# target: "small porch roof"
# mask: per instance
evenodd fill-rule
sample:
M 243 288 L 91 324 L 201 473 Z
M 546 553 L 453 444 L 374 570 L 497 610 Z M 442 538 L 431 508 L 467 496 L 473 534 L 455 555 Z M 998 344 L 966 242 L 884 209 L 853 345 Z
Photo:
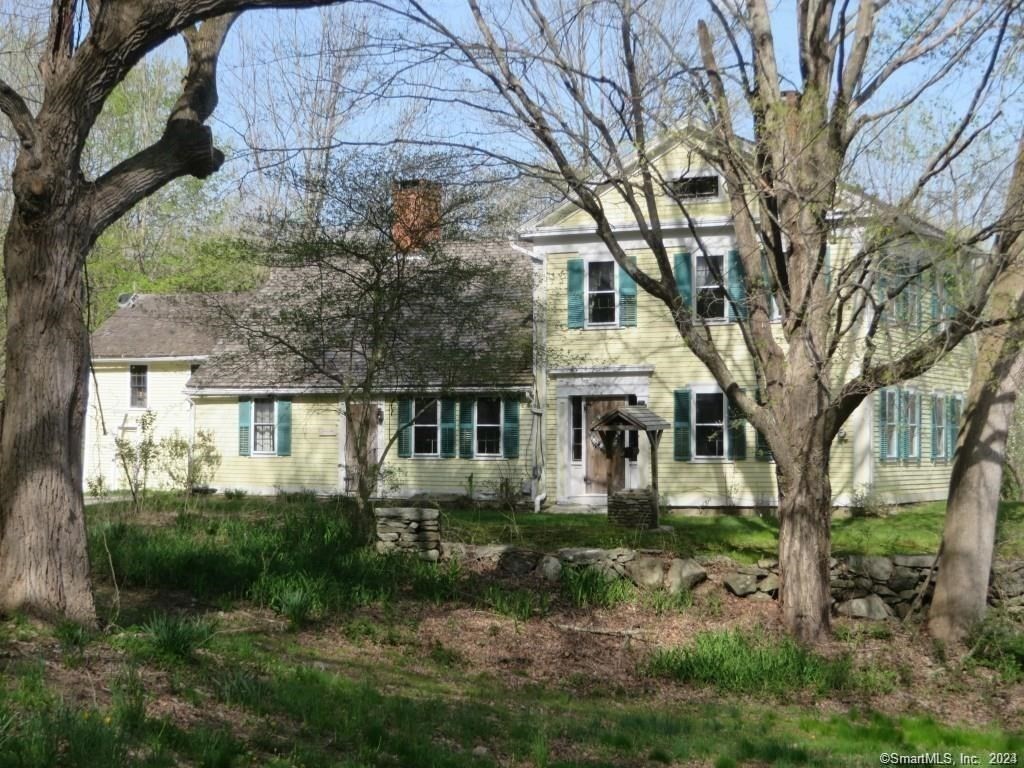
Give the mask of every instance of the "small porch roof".
M 592 432 L 640 431 L 649 433 L 656 432 L 662 432 L 670 428 L 672 424 L 645 406 L 639 405 L 626 405 L 609 412 L 599 418 L 591 428 Z

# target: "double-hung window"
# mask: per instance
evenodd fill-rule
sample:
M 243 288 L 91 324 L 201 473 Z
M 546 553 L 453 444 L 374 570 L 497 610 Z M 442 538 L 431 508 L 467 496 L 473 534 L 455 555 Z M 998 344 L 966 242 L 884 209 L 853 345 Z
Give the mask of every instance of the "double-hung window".
M 616 290 L 616 265 L 614 261 L 589 261 L 587 265 L 587 320 L 590 325 L 610 325 L 617 323 Z
M 475 404 L 476 411 L 475 428 L 475 452 L 477 456 L 502 456 L 502 401 L 497 398 L 478 398 Z
M 726 456 L 727 412 L 725 396 L 720 392 L 695 392 L 694 397 L 694 456 L 698 458 L 714 458 Z
M 727 308 L 726 291 L 724 285 L 724 259 L 722 255 L 711 255 L 697 254 L 696 259 L 696 312 L 699 317 L 707 319 L 726 319 Z
M 253 454 L 276 454 L 276 414 L 275 401 L 271 399 L 255 399 L 253 403 Z
M 898 389 L 886 389 L 881 394 L 883 399 L 881 428 L 882 440 L 882 458 L 894 460 L 899 458 L 900 435 L 899 424 Z
M 426 456 L 439 455 L 440 442 L 439 437 L 439 401 L 435 399 L 416 399 L 413 403 L 413 411 L 415 415 L 413 421 L 413 454 Z
M 901 419 L 904 423 L 906 444 L 904 458 L 913 460 L 920 459 L 920 395 L 913 391 L 904 391 L 902 401 L 902 410 Z
M 148 401 L 148 367 L 144 365 L 132 365 L 130 368 L 130 408 L 146 408 Z
M 932 438 L 933 454 L 932 459 L 947 459 L 947 443 L 948 439 L 947 418 L 947 399 L 945 395 L 937 394 L 932 397 L 932 424 L 933 434 Z

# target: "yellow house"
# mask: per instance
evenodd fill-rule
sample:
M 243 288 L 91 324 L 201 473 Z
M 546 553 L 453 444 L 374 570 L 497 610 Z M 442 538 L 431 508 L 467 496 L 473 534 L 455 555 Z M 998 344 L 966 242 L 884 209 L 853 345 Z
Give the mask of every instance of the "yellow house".
M 141 294 L 123 296 L 119 308 L 92 336 L 92 371 L 90 375 L 84 450 L 84 482 L 94 490 L 126 488 L 124 469 L 116 456 L 115 439 L 122 438 L 138 442 L 141 418 L 148 410 L 156 415 L 153 428 L 155 440 L 172 436 L 176 431 L 189 440 L 195 431 L 195 413 L 192 402 L 185 392 L 187 381 L 214 350 L 215 337 L 208 324 L 201 319 L 196 302 L 184 302 L 178 297 Z M 149 483 L 154 487 L 167 485 L 168 479 L 158 466 L 153 466 Z
M 507 354 L 487 355 L 479 336 L 468 340 L 479 365 L 415 380 L 389 378 L 376 381 L 370 397 L 344 385 L 348 370 L 333 378 L 310 368 L 295 354 L 256 352 L 239 336 L 240 316 L 231 317 L 230 307 L 268 307 L 304 293 L 289 293 L 283 283 L 303 279 L 303 274 L 279 270 L 258 291 L 230 296 L 131 296 L 93 336 L 96 374 L 90 389 L 90 416 L 85 449 L 86 487 L 126 488 L 124 471 L 115 458 L 115 437 L 138 441 L 140 417 L 148 411 L 154 412 L 157 440 L 178 431 L 193 440 L 201 430 L 210 433 L 221 461 L 211 481 L 213 488 L 259 494 L 300 491 L 339 495 L 355 491 L 358 468 L 354 427 L 366 427 L 360 434 L 369 464 L 381 464 L 379 492 L 390 495 L 447 494 L 514 497 L 537 495 L 532 470 L 539 435 L 529 317 L 509 318 L 519 304 L 495 312 L 500 323 L 514 319 L 518 330 L 499 328 L 498 340 L 517 339 Z M 505 242 L 446 245 L 469 252 L 468 257 L 506 260 L 526 269 L 518 286 L 529 305 L 530 289 L 529 257 Z M 166 486 L 169 479 L 157 470 L 150 473 L 150 487 Z M 420 319 L 416 333 L 429 332 L 431 322 L 444 322 L 444 313 L 433 319 Z
M 777 503 L 773 458 L 753 428 L 735 414 L 707 368 L 686 348 L 665 305 L 640 289 L 614 261 L 587 213 L 565 203 L 530 223 L 521 237 L 530 244 L 536 267 L 535 302 L 547 308 L 537 335 L 544 341 L 538 360 L 538 387 L 544 410 L 542 485 L 551 503 L 596 505 L 605 503 L 607 460 L 590 428 L 601 416 L 619 405 L 642 403 L 674 425 L 658 447 L 659 489 L 663 502 L 676 508 L 761 507 Z M 873 502 L 901 503 L 945 498 L 962 401 L 970 368 L 968 351 L 960 348 L 920 379 L 870 395 L 849 419 L 833 446 L 830 472 L 835 505 L 855 506 Z M 692 220 L 667 196 L 658 211 L 680 294 L 706 323 L 711 336 L 734 372 L 748 371 L 747 387 L 755 387 L 755 374 L 734 313 L 724 295 L 744 295 L 728 201 L 721 177 L 683 143 L 668 145 L 655 162 L 662 177 L 674 185 Z M 894 351 L 943 319 L 941 295 L 917 282 L 902 294 L 878 337 Z M 647 274 L 659 274 L 655 261 L 626 205 L 611 190 L 601 197 L 619 245 Z M 864 239 L 866 217 L 862 208 L 833 216 L 834 234 L 828 252 L 834 275 Z M 646 487 L 650 481 L 651 447 L 641 435 L 626 467 L 626 488 Z M 913 263 L 913 251 L 942 234 L 922 224 L 922 234 L 886 255 L 894 268 Z M 863 351 L 863 334 L 853 333 L 840 366 L 843 377 L 857 373 Z

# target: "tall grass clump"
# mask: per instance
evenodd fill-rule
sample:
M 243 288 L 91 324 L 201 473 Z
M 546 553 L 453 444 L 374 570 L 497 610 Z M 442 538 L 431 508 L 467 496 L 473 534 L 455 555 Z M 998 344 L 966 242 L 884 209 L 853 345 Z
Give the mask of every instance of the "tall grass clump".
M 773 638 L 762 630 L 752 631 L 728 630 L 699 633 L 691 645 L 654 652 L 647 663 L 647 670 L 650 674 L 736 693 L 783 695 L 789 691 L 811 689 L 820 693 L 860 690 L 884 690 L 892 687 L 892 681 L 887 675 L 856 670 L 848 653 L 830 660 L 801 646 L 789 637 Z
M 155 652 L 160 655 L 181 660 L 190 660 L 194 657 L 195 651 L 209 643 L 216 631 L 216 624 L 213 620 L 203 617 L 185 617 L 172 614 L 155 614 L 143 627 Z
M 548 595 L 533 590 L 508 588 L 495 584 L 487 586 L 481 597 L 482 603 L 495 612 L 518 621 L 525 621 L 535 615 L 542 616 L 547 613 L 550 603 Z
M 636 589 L 632 584 L 624 579 L 614 578 L 593 567 L 583 567 L 581 568 L 563 568 L 561 578 L 562 592 L 573 605 L 579 608 L 593 608 L 612 607 L 634 599 L 636 595 Z

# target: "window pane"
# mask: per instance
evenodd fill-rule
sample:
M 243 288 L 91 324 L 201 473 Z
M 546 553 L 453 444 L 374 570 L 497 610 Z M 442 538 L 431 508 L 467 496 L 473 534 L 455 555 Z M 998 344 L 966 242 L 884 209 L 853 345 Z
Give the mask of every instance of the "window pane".
M 500 427 L 494 426 L 478 426 L 477 431 L 477 454 L 486 455 L 500 455 L 501 451 L 500 438 L 501 432 Z
M 718 278 L 722 276 L 723 264 L 723 257 L 720 255 L 707 256 L 699 255 L 696 260 L 697 272 L 697 286 L 719 286 L 721 284 Z
M 436 425 L 438 422 L 437 410 L 438 400 L 414 400 L 414 413 L 418 414 L 414 417 L 414 424 L 419 425 Z
M 614 291 L 614 262 L 591 262 L 589 265 L 589 291 Z
M 500 425 L 501 421 L 501 400 L 493 398 L 477 399 L 477 425 Z
M 254 424 L 273 425 L 274 421 L 274 404 L 272 400 L 256 400 L 254 403 Z
M 724 433 L 721 426 L 704 426 L 698 425 L 695 430 L 696 440 L 696 455 L 701 456 L 724 456 Z
M 253 450 L 258 453 L 272 453 L 275 451 L 274 440 L 274 427 L 271 425 L 263 425 L 257 424 L 254 428 L 254 443 Z
M 695 394 L 696 406 L 695 422 L 699 424 L 723 424 L 723 407 L 724 397 L 719 393 L 699 393 Z
M 725 316 L 726 302 L 725 293 L 724 289 L 718 288 L 702 288 L 698 290 L 697 301 L 697 312 L 699 317 L 708 318 L 719 318 Z
M 414 453 L 421 454 L 438 454 L 438 431 L 436 426 L 414 426 Z
M 579 396 L 572 396 L 571 401 L 571 457 L 572 461 L 577 462 L 582 461 L 583 445 L 582 447 L 583 424 L 583 399 Z
M 600 294 L 590 294 L 589 299 L 589 321 L 592 323 L 615 323 L 615 293 L 602 293 Z
M 890 424 L 887 428 L 887 444 L 888 450 L 887 457 L 893 458 L 898 456 L 899 445 L 898 430 L 897 426 L 894 424 Z

